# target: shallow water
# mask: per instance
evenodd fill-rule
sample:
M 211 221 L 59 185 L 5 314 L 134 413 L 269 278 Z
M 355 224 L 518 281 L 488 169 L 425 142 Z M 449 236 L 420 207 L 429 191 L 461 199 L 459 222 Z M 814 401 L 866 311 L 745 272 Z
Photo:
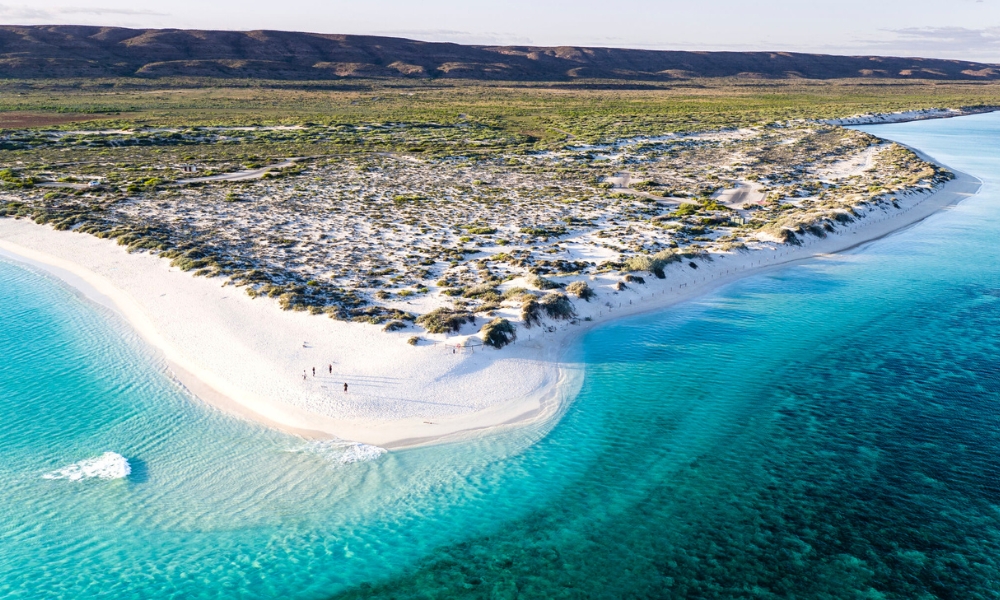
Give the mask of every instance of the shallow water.
M 168 380 L 127 330 L 53 281 L 0 262 L 0 578 L 0 597 L 228 598 L 421 597 L 559 598 L 677 597 L 1000 598 L 1000 479 L 997 472 L 1000 327 L 1000 148 L 1000 115 L 871 127 L 869 131 L 903 141 L 985 181 L 981 194 L 904 232 L 848 254 L 808 262 L 745 280 L 695 303 L 599 328 L 584 337 L 585 386 L 552 431 L 529 429 L 466 443 L 375 455 L 329 444 L 311 444 L 221 415 L 192 400 Z M 126 457 L 132 472 L 124 478 L 47 479 L 51 474 L 108 452 Z

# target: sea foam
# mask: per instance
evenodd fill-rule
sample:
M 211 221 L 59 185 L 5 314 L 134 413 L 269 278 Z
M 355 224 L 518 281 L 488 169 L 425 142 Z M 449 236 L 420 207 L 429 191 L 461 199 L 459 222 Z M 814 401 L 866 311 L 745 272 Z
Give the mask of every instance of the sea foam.
M 125 457 L 114 452 L 107 452 L 98 457 L 83 460 L 52 472 L 42 475 L 44 479 L 64 479 L 75 481 L 94 478 L 105 479 L 119 479 L 127 477 L 131 472 L 131 466 Z
M 289 451 L 296 452 L 301 452 L 319 455 L 335 463 L 346 464 L 375 461 L 387 453 L 386 449 L 376 446 L 343 440 L 326 440 L 310 442 Z

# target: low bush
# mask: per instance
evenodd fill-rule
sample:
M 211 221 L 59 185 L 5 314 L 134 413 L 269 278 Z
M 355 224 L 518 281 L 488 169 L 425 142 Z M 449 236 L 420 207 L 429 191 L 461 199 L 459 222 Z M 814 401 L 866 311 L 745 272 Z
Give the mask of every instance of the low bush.
M 493 316 L 491 312 L 499 309 L 502 305 L 498 302 L 492 301 L 488 301 L 480 306 L 475 308 L 474 312 L 479 313 L 486 313 L 490 316 Z
M 522 227 L 519 232 L 537 237 L 556 237 L 564 235 L 568 232 L 564 226 L 539 227 Z
M 663 269 L 671 263 L 681 261 L 680 256 L 672 250 L 664 250 L 652 255 L 638 255 L 630 257 L 625 261 L 623 270 L 634 272 L 639 271 L 646 271 L 652 273 L 659 278 L 664 278 Z
M 541 290 L 558 289 L 556 288 L 562 287 L 557 283 L 541 276 L 536 275 L 527 279 L 527 282 L 531 285 Z
M 813 223 L 805 227 L 805 231 L 817 237 L 824 238 L 826 237 L 826 230 L 822 226 L 817 223 Z
M 541 307 L 537 299 L 533 297 L 526 297 L 522 303 L 521 318 L 524 323 L 526 328 L 530 328 L 533 324 L 540 324 L 541 320 Z
M 394 320 L 387 323 L 383 328 L 384 331 L 389 332 L 397 331 L 406 328 L 406 323 L 398 320 Z
M 475 316 L 467 311 L 461 310 L 456 310 L 442 307 L 423 315 L 417 318 L 416 323 L 424 327 L 429 333 L 447 333 L 452 332 L 456 333 L 460 331 L 462 325 L 466 323 L 475 323 Z
M 796 245 L 801 245 L 801 242 L 796 234 L 792 229 L 782 228 L 775 234 L 778 239 L 781 243 L 784 243 Z
M 474 298 L 491 297 L 500 298 L 499 294 L 494 286 L 490 284 L 486 283 L 467 288 L 463 291 L 462 296 L 468 298 Z
M 590 299 L 596 295 L 593 289 L 584 281 L 575 281 L 567 286 L 566 291 L 570 294 L 589 302 Z
M 555 292 L 545 295 L 539 302 L 540 306 L 550 318 L 559 319 L 569 319 L 575 317 L 576 313 L 572 303 L 565 294 Z
M 669 215 L 672 217 L 677 217 L 696 215 L 699 209 L 697 205 L 689 203 L 683 203 L 672 213 Z
M 499 349 L 516 340 L 516 330 L 513 324 L 506 319 L 502 318 L 497 318 L 487 323 L 481 330 L 482 338 L 484 344 Z

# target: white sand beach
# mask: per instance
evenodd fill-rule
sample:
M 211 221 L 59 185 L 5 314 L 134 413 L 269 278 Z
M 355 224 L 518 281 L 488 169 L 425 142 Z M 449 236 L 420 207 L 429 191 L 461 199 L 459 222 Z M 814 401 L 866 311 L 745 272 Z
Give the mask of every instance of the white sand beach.
M 517 343 L 502 349 L 463 347 L 484 321 L 454 337 L 424 335 L 427 341 L 413 347 L 406 342 L 413 332 L 386 333 L 376 326 L 332 320 L 324 316 L 280 310 L 274 299 L 248 297 L 241 289 L 222 285 L 222 280 L 195 277 L 148 253 L 130 253 L 113 241 L 36 224 L 28 220 L 0 219 L 0 256 L 44 270 L 121 314 L 163 359 L 166 368 L 197 397 L 221 409 L 305 436 L 338 438 L 393 448 L 453 439 L 500 426 L 553 418 L 583 383 L 581 369 L 567 362 L 565 352 L 585 329 L 627 315 L 664 308 L 762 270 L 814 256 L 843 251 L 908 226 L 977 192 L 980 181 L 960 173 L 934 193 L 903 195 L 898 200 L 900 208 L 872 208 L 862 219 L 842 226 L 824 238 L 806 236 L 799 246 L 775 244 L 771 247 L 719 255 L 692 268 L 686 263 L 670 264 L 662 281 L 645 273 L 645 284 L 629 283 L 627 290 L 615 291 L 620 275 L 583 276 L 599 295 L 589 302 L 574 300 L 579 318 L 573 321 L 544 322 L 542 327 L 519 328 Z
M 896 123 L 935 119 L 950 118 L 969 115 L 993 112 L 997 110 L 997 106 L 976 106 L 974 107 L 952 108 L 933 108 L 883 113 L 866 113 L 843 118 L 822 120 L 823 123 L 841 126 L 851 126 Z

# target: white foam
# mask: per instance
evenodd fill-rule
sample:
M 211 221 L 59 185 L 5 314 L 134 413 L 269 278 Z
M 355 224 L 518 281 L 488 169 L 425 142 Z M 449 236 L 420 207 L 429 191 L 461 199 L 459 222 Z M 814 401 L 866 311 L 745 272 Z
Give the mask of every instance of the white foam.
M 98 457 L 84 460 L 41 476 L 46 479 L 67 479 L 73 481 L 95 478 L 104 479 L 119 479 L 127 477 L 131 472 L 131 468 L 126 458 L 114 452 L 107 452 Z
M 341 464 L 348 464 L 362 462 L 368 462 L 377 460 L 387 453 L 386 449 L 377 446 L 343 440 L 326 440 L 307 443 L 299 447 L 289 450 L 293 452 L 301 452 L 319 455 L 333 462 Z

